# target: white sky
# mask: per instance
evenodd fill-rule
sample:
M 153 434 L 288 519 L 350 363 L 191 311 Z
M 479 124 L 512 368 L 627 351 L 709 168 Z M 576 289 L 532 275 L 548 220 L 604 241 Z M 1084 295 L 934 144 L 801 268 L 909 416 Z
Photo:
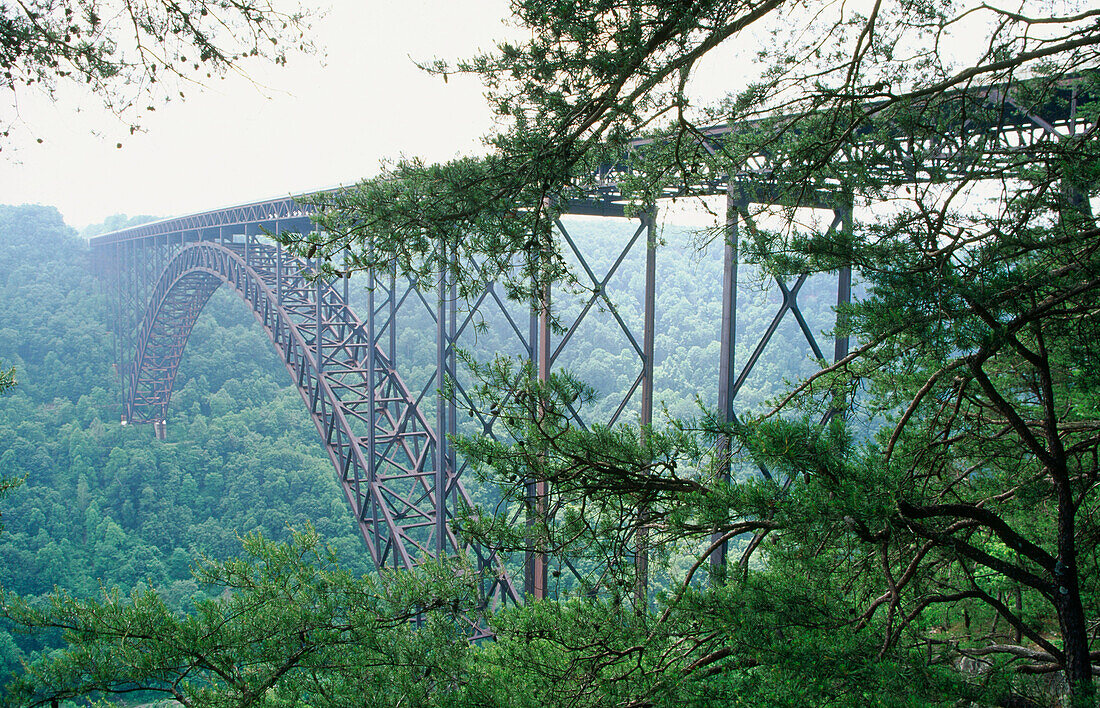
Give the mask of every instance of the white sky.
M 377 173 L 382 160 L 406 155 L 437 162 L 483 150 L 481 138 L 492 130 L 492 119 L 477 78 L 452 75 L 447 83 L 418 69 L 412 60 L 467 58 L 520 30 L 507 23 L 509 0 L 320 0 L 331 3 L 324 18 L 314 22 L 314 35 L 324 57 L 293 56 L 286 68 L 255 64 L 248 69 L 251 82 L 234 75 L 208 82 L 205 89 L 187 89 L 187 100 L 156 105 L 156 112 L 142 117 L 145 132 L 130 136 L 126 124 L 102 110 L 99 99 L 71 89 L 55 104 L 42 97 L 23 96 L 19 104 L 19 123 L 0 151 L 0 204 L 35 203 L 56 206 L 70 224 L 79 228 L 118 213 L 166 217 L 350 183 Z M 697 97 L 710 102 L 732 89 L 731 76 L 741 74 L 726 47 L 698 68 L 693 83 Z
M 315 24 L 315 35 L 325 57 L 293 56 L 287 68 L 254 66 L 249 75 L 261 88 L 235 76 L 210 82 L 204 91 L 189 90 L 187 100 L 161 105 L 143 121 L 146 131 L 130 137 L 126 125 L 102 111 L 94 98 L 76 95 L 57 104 L 24 98 L 19 106 L 21 123 L 0 154 L 0 203 L 42 203 L 58 207 L 68 222 L 78 228 L 116 213 L 168 216 L 348 183 L 377 172 L 380 159 L 409 155 L 437 161 L 480 150 L 481 139 L 492 127 L 480 84 L 470 77 L 453 77 L 446 83 L 415 68 L 411 59 L 468 57 L 515 30 L 504 25 L 508 0 L 333 0 L 326 16 Z
M 469 57 L 520 30 L 507 23 L 509 0 L 301 0 L 307 6 L 327 2 L 326 15 L 314 23 L 313 35 L 325 56 L 293 56 L 287 67 L 248 66 L 251 82 L 235 75 L 210 81 L 205 89 L 187 88 L 187 100 L 157 105 L 157 112 L 141 117 L 146 131 L 130 137 L 127 124 L 104 112 L 97 98 L 70 89 L 56 105 L 41 97 L 22 97 L 18 106 L 20 122 L 0 150 L 0 204 L 36 203 L 57 206 L 70 224 L 79 228 L 117 213 L 166 217 L 350 183 L 377 173 L 380 161 L 405 155 L 436 162 L 483 150 L 481 139 L 492 130 L 492 119 L 477 78 L 452 75 L 448 82 L 420 71 L 412 61 Z M 751 42 L 740 41 L 721 46 L 694 69 L 691 90 L 696 103 L 707 104 L 738 88 L 753 71 Z M 10 111 L 0 102 L 0 117 Z

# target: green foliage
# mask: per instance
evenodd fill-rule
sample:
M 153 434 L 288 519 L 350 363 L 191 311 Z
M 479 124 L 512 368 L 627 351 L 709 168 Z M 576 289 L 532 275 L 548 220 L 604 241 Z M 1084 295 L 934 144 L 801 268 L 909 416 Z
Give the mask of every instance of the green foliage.
M 726 410 L 702 420 L 699 440 L 647 430 L 573 429 L 568 406 L 589 403 L 579 382 L 561 374 L 541 383 L 500 363 L 473 369 L 483 382 L 481 412 L 503 416 L 504 437 L 460 442 L 489 478 L 508 484 L 496 522 L 471 514 L 471 530 L 518 550 L 532 543 L 498 520 L 517 517 L 528 484 L 547 484 L 545 499 L 531 508 L 540 542 L 558 550 L 604 548 L 602 562 L 582 568 L 582 575 L 613 567 L 611 587 L 629 587 L 632 553 L 645 533 L 700 554 L 658 620 L 671 624 L 717 534 L 754 531 L 739 547 L 738 590 L 789 594 L 780 573 L 835 590 L 849 606 L 825 606 L 824 656 L 832 642 L 872 672 L 917 661 L 924 645 L 926 668 L 949 662 L 984 666 L 960 696 L 995 674 L 993 701 L 1038 689 L 1020 676 L 1063 669 L 1074 703 L 1093 704 L 1089 617 L 1095 617 L 1096 390 L 1095 310 L 1100 284 L 1096 223 L 1090 207 L 1099 183 L 1096 53 L 1100 40 L 1096 14 L 1068 2 L 1005 11 L 983 3 L 876 2 L 863 13 L 843 5 L 809 8 L 776 3 L 554 2 L 531 0 L 512 7 L 531 37 L 455 66 L 437 62 L 433 70 L 480 74 L 502 125 L 486 159 L 431 166 L 410 162 L 349 192 L 322 198 L 324 237 L 287 237 L 293 248 L 330 259 L 351 247 L 351 267 L 399 268 L 424 280 L 447 271 L 467 296 L 495 277 L 526 303 L 547 304 L 545 282 L 562 280 L 575 291 L 602 287 L 568 271 L 567 249 L 547 226 L 570 199 L 583 195 L 598 165 L 630 163 L 631 172 L 616 179 L 626 201 L 644 206 L 670 191 L 686 196 L 728 181 L 744 254 L 767 274 L 783 278 L 850 268 L 863 282 L 867 296 L 842 312 L 836 329 L 859 343 L 852 355 L 796 383 L 772 410 L 727 425 Z M 760 45 L 761 73 L 749 88 L 712 108 L 696 109 L 685 91 L 701 57 L 727 41 L 749 40 L 749 30 L 772 32 Z M 821 202 L 865 211 L 861 226 L 831 229 L 801 206 Z M 738 473 L 731 484 L 721 482 L 725 458 L 699 459 L 707 436 L 731 437 Z M 1020 134 L 1021 147 L 991 129 L 1005 115 L 1042 126 L 1059 116 L 1073 123 Z M 776 651 L 758 661 L 779 677 L 807 658 Z M 618 368 L 616 349 L 599 343 L 591 373 L 606 377 Z M 730 652 L 745 639 L 743 625 L 717 634 Z M 852 422 L 819 428 L 808 421 L 835 416 L 844 407 Z M 848 669 L 817 662 L 823 687 Z M 704 140 L 713 122 L 732 128 L 725 140 Z M 963 34 L 967 45 L 949 53 L 940 48 Z M 654 137 L 630 153 L 626 138 Z M 755 469 L 768 470 L 766 483 L 746 478 Z M 680 623 L 670 632 L 696 636 Z
M 246 308 L 226 293 L 216 293 L 195 328 L 176 383 L 168 442 L 155 441 L 148 429 L 118 426 L 119 395 L 105 297 L 86 268 L 87 249 L 54 209 L 0 206 L 0 358 L 17 366 L 20 384 L 0 398 L 0 472 L 4 478 L 24 480 L 4 501 L 5 532 L 0 535 L 0 581 L 6 591 L 31 599 L 59 589 L 77 598 L 95 595 L 103 588 L 155 588 L 173 610 L 188 606 L 207 592 L 190 577 L 191 560 L 201 554 L 224 560 L 241 553 L 240 536 L 258 531 L 275 540 L 287 539 L 290 527 L 312 523 L 325 542 L 340 550 L 350 571 L 364 573 L 369 562 L 312 425 L 282 366 Z M 3 654 L 3 666 L 15 670 L 20 658 L 55 647 L 56 635 L 18 636 L 13 643 L 0 631 L 0 642 L 19 649 Z
M 875 662 L 876 647 L 834 620 L 825 606 L 837 601 L 817 587 L 773 576 L 742 587 L 684 596 L 670 622 L 652 625 L 618 602 L 589 598 L 529 604 L 494 616 L 495 641 L 472 646 L 463 640 L 464 612 L 476 598 L 469 570 L 429 563 L 412 573 L 385 573 L 376 578 L 349 574 L 310 530 L 278 545 L 255 535 L 244 539 L 245 556 L 235 561 L 204 561 L 195 569 L 195 580 L 224 591 L 197 603 L 185 614 L 172 609 L 157 592 L 146 590 L 81 600 L 59 592 L 39 604 L 8 596 L 3 605 L 5 615 L 18 626 L 63 630 L 67 647 L 35 660 L 8 688 L 6 699 L 10 705 L 47 705 L 53 699 L 110 694 L 168 695 L 190 706 L 298 705 L 331 706 L 617 705 L 646 696 L 651 705 L 809 704 L 835 706 L 928 705 L 950 690 L 978 699 L 982 692 L 962 686 L 949 670 L 929 668 L 913 656 Z M 742 637 L 735 651 L 718 637 Z
M 501 126 L 486 157 L 430 166 L 410 159 L 352 190 L 320 196 L 320 231 L 282 237 L 297 252 L 326 261 L 328 272 L 370 268 L 409 275 L 424 285 L 445 274 L 468 297 L 496 279 L 525 307 L 554 304 L 559 323 L 572 314 L 557 292 L 601 294 L 577 269 L 551 225 L 570 199 L 585 194 L 598 167 L 631 162 L 620 182 L 624 200 L 641 207 L 672 191 L 686 197 L 728 182 L 744 252 L 764 276 L 853 270 L 867 294 L 840 312 L 836 330 L 856 341 L 852 354 L 754 402 L 776 399 L 730 423 L 724 410 L 662 429 L 577 425 L 572 408 L 600 406 L 595 392 L 574 375 L 556 372 L 543 380 L 505 358 L 469 367 L 475 418 L 499 420 L 498 438 L 466 436 L 455 442 L 502 494 L 478 490 L 462 530 L 510 553 L 553 549 L 581 578 L 558 583 L 559 598 L 494 614 L 497 641 L 473 648 L 455 642 L 456 624 L 430 612 L 424 631 L 397 635 L 389 624 L 356 637 L 372 650 L 375 634 L 397 648 L 383 658 L 360 655 L 356 678 L 329 664 L 308 690 L 289 669 L 287 683 L 262 698 L 338 705 L 349 695 L 421 704 L 819 705 L 1052 704 L 1094 705 L 1091 628 L 1100 613 L 1097 558 L 1097 302 L 1100 291 L 1100 240 L 1090 204 L 1098 196 L 1097 13 L 1064 1 L 1008 12 L 983 3 L 882 2 L 861 13 L 844 4 L 810 8 L 780 3 L 519 0 L 512 9 L 531 37 L 437 72 L 470 71 L 482 75 Z M 700 59 L 724 43 L 748 40 L 748 30 L 768 30 L 758 82 L 713 108 L 696 109 L 685 91 Z M 101 469 L 117 471 L 106 484 L 112 513 L 90 512 L 96 542 L 117 553 L 147 494 L 128 483 L 131 458 L 144 468 L 164 464 L 149 449 L 88 464 L 88 488 Z M 229 644 L 259 671 L 224 683 L 243 702 L 256 698 L 295 651 L 267 652 L 263 627 L 243 625 Z M 205 399 L 179 391 L 196 436 L 229 417 L 237 397 L 263 399 L 263 388 L 211 369 L 204 374 L 224 392 Z M 592 355 L 569 363 L 610 391 L 630 386 L 606 321 L 593 327 Z M 190 482 L 217 499 L 229 498 L 248 444 L 212 437 L 216 461 Z M 378 608 L 380 615 L 465 601 L 438 566 L 414 602 Z M 43 423 L 16 424 L 22 442 L 6 459 L 48 474 Z M 861 226 L 830 228 L 802 207 L 819 200 L 866 213 Z M 633 592 L 639 552 L 652 552 L 659 591 L 653 600 Z M 1005 112 L 1038 125 L 1008 137 L 987 129 Z M 310 609 L 326 589 L 306 584 L 288 612 Z M 103 688 L 45 675 L 32 690 Z M 57 658 L 70 677 L 97 675 L 70 662 L 82 650 L 79 642 Z M 727 540 L 731 555 L 705 584 L 702 570 Z M 712 122 L 735 128 L 723 142 L 703 140 Z M 29 358 L 55 370 L 59 357 L 27 348 Z M 263 579 L 241 585 L 224 607 L 248 597 Z M 969 39 L 957 53 L 939 50 L 958 31 Z M 171 643 L 184 626 L 166 623 L 156 640 Z M 668 397 L 678 406 L 692 387 L 673 383 Z M 1058 672 L 1066 678 L 1062 689 L 1031 677 Z M 1044 116 L 1073 118 L 1051 133 Z M 627 139 L 653 137 L 631 154 Z M 183 449 L 204 463 L 208 451 Z M 28 528 L 43 521 L 29 509 Z
M 9 496 L 12 491 L 22 483 L 22 479 L 12 476 L 0 477 L 0 501 Z M 15 373 L 15 369 L 13 368 L 6 371 L 0 370 L 0 395 L 7 391 L 16 385 Z M 0 530 L 4 527 L 0 524 Z
M 195 581 L 211 587 L 213 598 L 197 601 L 186 615 L 176 611 L 156 591 L 135 589 L 128 597 L 109 590 L 102 599 L 78 599 L 61 591 L 39 604 L 9 595 L 3 601 L 4 615 L 16 625 L 62 630 L 68 648 L 37 658 L 7 690 L 6 704 L 32 706 L 91 693 L 124 694 L 138 691 L 169 696 L 188 706 L 237 706 L 346 705 L 354 694 L 360 705 L 385 706 L 408 700 L 423 706 L 434 685 L 424 670 L 448 668 L 469 650 L 461 639 L 462 612 L 471 605 L 470 575 L 446 566 L 424 566 L 417 575 L 390 572 L 375 580 L 341 569 L 333 553 L 311 529 L 293 534 L 286 544 L 277 544 L 256 535 L 245 537 L 243 558 L 227 561 L 203 560 L 194 571 Z M 418 632 L 409 621 L 421 612 L 427 613 Z
M 493 508 L 472 509 L 460 525 L 465 533 L 482 538 L 494 546 L 526 547 L 535 541 L 552 554 L 567 556 L 603 587 L 627 587 L 629 553 L 639 514 L 646 514 L 650 523 L 661 524 L 671 497 L 680 500 L 709 491 L 695 473 L 702 453 L 693 437 L 677 432 L 648 430 L 644 446 L 633 427 L 577 426 L 577 416 L 587 417 L 586 405 L 593 397 L 593 390 L 566 374 L 553 374 L 545 383 L 538 380 L 529 362 L 517 368 L 512 360 L 498 359 L 485 366 L 471 360 L 467 364 L 481 382 L 474 391 L 481 414 L 500 421 L 495 436 L 458 437 L 454 444 L 485 481 L 499 487 L 503 493 Z M 535 515 L 525 528 L 514 525 L 515 511 L 525 503 L 533 479 L 555 489 L 552 513 Z M 708 521 L 698 521 L 697 526 L 706 527 Z
M 225 73 L 229 68 L 245 65 L 254 58 L 283 65 L 291 52 L 310 50 L 308 14 L 301 9 L 283 10 L 266 1 L 230 3 L 203 0 L 185 5 L 169 2 L 137 2 L 133 0 L 95 0 L 88 2 L 33 0 L 0 6 L 0 85 L 10 92 L 13 106 L 26 90 L 35 90 L 53 97 L 58 86 L 74 85 L 99 97 L 107 110 L 127 120 L 131 134 L 140 128 L 140 113 L 156 110 L 153 104 L 183 96 L 178 84 Z M 0 126 L 0 136 L 7 137 L 10 125 Z
M 694 63 L 725 39 L 765 18 L 780 2 L 752 4 L 715 0 L 684 5 L 634 0 L 591 4 L 524 0 L 513 5 L 513 14 L 532 31 L 529 42 L 501 44 L 496 50 L 451 67 L 443 60 L 429 65 L 429 70 L 445 75 L 453 71 L 478 74 L 486 84 L 488 102 L 507 128 L 489 137 L 491 153 L 483 159 L 461 159 L 437 166 L 406 160 L 354 189 L 319 196 L 316 201 L 325 211 L 320 218 L 326 236 L 287 235 L 282 238 L 302 253 L 331 260 L 352 246 L 351 267 L 387 270 L 393 266 L 420 276 L 447 271 L 465 296 L 490 280 L 504 281 L 509 291 L 529 301 L 551 282 L 570 277 L 562 252 L 550 233 L 554 218 L 588 186 L 586 176 L 621 159 L 627 142 L 668 119 L 683 118 L 684 87 Z M 636 198 L 640 204 L 653 203 L 663 185 L 638 181 Z M 695 127 L 684 123 L 684 133 L 690 135 Z

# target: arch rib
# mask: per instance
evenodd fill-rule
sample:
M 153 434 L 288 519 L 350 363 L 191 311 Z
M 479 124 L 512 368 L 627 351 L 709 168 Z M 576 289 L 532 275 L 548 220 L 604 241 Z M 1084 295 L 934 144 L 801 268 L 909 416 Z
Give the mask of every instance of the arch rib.
M 313 419 L 375 565 L 411 569 L 443 548 L 445 553 L 474 553 L 480 566 L 495 579 L 486 596 L 511 603 L 519 599 L 509 577 L 494 553 L 462 546 L 447 522 L 444 542 L 437 547 L 435 494 L 454 487 L 462 501 L 470 502 L 465 490 L 449 469 L 444 490 L 437 490 L 433 451 L 440 441 L 392 364 L 339 293 L 327 283 L 309 282 L 302 261 L 290 260 L 274 246 L 252 243 L 246 260 L 239 246 L 202 241 L 182 246 L 168 262 L 153 289 L 139 327 L 124 411 L 128 421 L 138 423 L 164 421 L 181 355 L 199 314 L 214 291 L 225 282 L 246 302 L 285 363 Z

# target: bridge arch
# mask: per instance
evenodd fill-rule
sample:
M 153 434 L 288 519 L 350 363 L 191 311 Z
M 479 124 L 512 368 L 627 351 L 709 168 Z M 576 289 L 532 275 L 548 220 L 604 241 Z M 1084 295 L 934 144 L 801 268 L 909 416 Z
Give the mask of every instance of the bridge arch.
M 199 314 L 213 293 L 224 283 L 246 302 L 281 357 L 310 412 L 376 567 L 410 568 L 435 555 L 473 552 L 479 565 L 493 567 L 496 580 L 488 595 L 514 601 L 517 595 L 499 561 L 484 549 L 464 547 L 447 524 L 436 524 L 441 513 L 448 522 L 454 496 L 470 501 L 453 471 L 439 476 L 434 468 L 436 435 L 386 356 L 371 338 L 367 327 L 330 284 L 306 277 L 306 265 L 276 247 L 255 241 L 246 245 L 199 241 L 175 248 L 151 291 L 138 328 L 123 413 L 125 422 L 164 424 L 181 356 Z M 445 484 L 441 498 L 437 486 L 441 478 Z M 441 526 L 446 538 L 437 536 Z

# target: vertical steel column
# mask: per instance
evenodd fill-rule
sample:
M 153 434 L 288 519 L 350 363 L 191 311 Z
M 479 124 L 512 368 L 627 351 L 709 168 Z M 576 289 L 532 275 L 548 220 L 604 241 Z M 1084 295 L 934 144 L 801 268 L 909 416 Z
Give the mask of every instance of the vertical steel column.
M 397 329 L 396 314 L 397 310 L 396 305 L 397 290 L 396 283 L 396 265 L 394 263 L 390 278 L 389 305 L 389 333 L 388 348 L 386 354 L 391 367 L 396 368 L 396 333 Z
M 638 216 L 646 228 L 646 265 L 644 291 L 643 352 L 643 372 L 640 423 L 642 427 L 642 445 L 647 444 L 648 429 L 652 425 L 654 357 L 656 240 L 656 206 Z M 639 525 L 636 532 L 635 571 L 635 612 L 643 616 L 648 608 L 648 516 L 648 510 L 644 506 L 639 508 L 638 519 Z
M 280 223 L 276 222 L 275 228 L 276 240 L 276 299 L 279 306 L 282 307 L 284 301 L 283 292 L 283 258 L 284 246 L 277 240 L 280 233 Z
M 532 366 L 537 370 L 539 358 L 539 311 L 537 302 L 532 301 L 529 319 L 528 356 Z
M 447 370 L 447 272 L 445 266 L 441 271 L 437 289 L 436 336 L 437 343 L 436 362 L 436 378 L 437 390 L 435 469 L 435 550 L 437 559 L 442 559 L 446 550 L 446 497 L 447 445 L 446 432 L 448 428 L 445 386 Z M 438 245 L 441 261 L 445 263 L 447 255 L 445 242 L 441 239 Z
M 538 380 L 540 384 L 546 385 L 549 379 L 551 356 L 550 336 L 551 330 L 550 318 L 551 286 L 547 282 L 543 287 L 542 304 L 539 314 L 539 343 Z M 540 539 L 535 560 L 533 564 L 534 578 L 534 593 L 537 599 L 545 599 L 547 590 L 548 562 L 544 541 Z M 540 522 L 545 526 L 547 522 L 548 504 L 548 481 L 544 478 L 535 480 L 535 512 Z
M 319 256 L 314 259 L 313 266 L 314 274 L 316 278 L 315 285 L 315 295 L 316 305 L 315 317 L 316 319 L 315 342 L 318 382 L 317 381 L 318 395 L 321 387 L 321 377 L 324 369 L 323 348 L 323 314 L 322 310 L 323 294 L 323 282 L 320 276 L 320 258 Z
M 729 423 L 734 420 L 733 401 L 735 394 L 736 369 L 735 364 L 737 298 L 738 272 L 738 223 L 740 212 L 746 205 L 739 194 L 735 199 L 734 188 L 731 180 L 726 197 L 726 217 L 724 259 L 719 375 L 718 407 L 724 422 Z M 723 534 L 717 531 L 713 535 L 713 542 L 718 544 L 711 556 L 711 577 L 714 584 L 725 584 L 728 541 L 722 539 Z M 717 441 L 716 460 L 719 481 L 728 484 L 731 479 L 731 439 L 723 434 Z
M 457 279 L 452 277 L 450 284 L 448 336 L 447 368 L 448 374 L 453 381 L 457 381 L 457 355 L 456 351 L 457 325 Z M 451 500 L 456 499 L 457 485 L 455 477 L 458 473 L 458 467 L 456 453 L 454 446 L 448 443 L 447 450 L 447 492 L 446 499 Z M 457 397 L 453 395 L 448 398 L 447 405 L 448 425 L 447 432 L 452 438 L 457 435 Z
M 395 263 L 390 276 L 389 311 L 389 331 L 387 355 L 389 365 L 395 372 L 397 365 L 396 351 L 397 327 L 396 315 L 397 311 L 397 288 L 396 284 L 397 278 L 397 269 Z M 397 550 L 398 539 L 394 538 L 390 542 L 395 545 L 392 553 L 394 568 L 401 568 L 401 555 Z
M 843 266 L 837 274 L 837 311 L 835 327 L 836 333 L 834 339 L 834 364 L 848 355 L 850 343 L 847 332 L 848 316 L 842 309 L 851 302 L 851 266 Z M 821 419 L 823 425 L 836 416 L 843 416 L 849 402 L 843 393 L 838 392 L 833 395 L 829 408 Z M 839 217 L 843 234 L 850 234 L 853 227 L 853 206 L 850 197 L 845 204 L 834 211 L 834 218 Z
M 117 326 L 117 333 L 120 343 L 119 351 L 120 355 L 118 363 L 123 395 L 124 407 L 122 414 L 122 420 L 127 423 L 131 418 L 131 411 L 126 403 L 129 399 L 129 365 L 128 361 L 129 347 L 128 334 L 125 310 L 129 300 L 125 291 L 129 286 L 129 278 L 125 270 L 128 264 L 127 253 L 130 243 L 126 241 L 119 244 L 117 248 L 118 284 L 119 302 Z
M 368 345 L 367 362 L 367 381 L 370 391 L 369 416 L 367 430 L 367 476 L 369 488 L 374 489 L 376 482 L 377 467 L 376 448 L 376 429 L 379 417 L 377 360 L 375 296 L 376 272 L 372 267 L 367 273 L 369 286 L 367 292 L 367 316 L 366 321 Z M 373 555 L 381 559 L 382 547 L 377 525 L 378 511 L 372 495 L 369 505 L 373 511 L 371 519 L 372 539 L 375 547 Z
M 549 377 L 551 349 L 550 344 L 550 284 L 535 284 L 538 289 L 536 309 L 532 314 L 532 344 L 538 381 L 545 385 Z M 548 565 L 544 542 L 533 533 L 529 538 L 530 547 L 525 553 L 525 594 L 536 600 L 546 599 Z M 546 480 L 533 477 L 527 481 L 526 520 L 528 528 L 532 530 L 545 523 L 548 488 Z
M 539 310 L 537 301 L 533 299 L 531 303 L 531 311 L 529 317 L 529 323 L 528 354 L 531 365 L 537 371 L 539 359 Z M 534 596 L 534 574 L 535 554 L 532 548 L 525 551 L 524 568 L 524 595 Z M 529 480 L 527 484 L 526 515 L 526 523 L 529 528 L 535 526 L 535 520 L 532 509 L 534 489 L 533 482 Z M 534 536 L 530 535 L 528 540 L 529 544 L 533 545 Z
M 126 239 L 124 251 L 124 289 L 127 299 L 126 305 L 123 310 L 120 330 L 125 338 L 124 343 L 125 358 L 124 369 L 125 394 L 132 390 L 131 369 L 133 365 L 132 360 L 134 351 L 133 328 L 130 323 L 138 307 L 136 292 L 137 288 L 134 261 L 134 238 Z M 127 420 L 132 419 L 132 410 L 127 410 Z
M 847 329 L 847 314 L 841 310 L 851 302 L 851 284 L 852 278 L 850 266 L 844 266 L 838 274 L 838 284 L 837 303 L 838 309 L 836 325 L 837 334 L 835 338 L 834 349 L 834 363 L 845 357 L 849 352 L 849 337 L 845 330 Z M 852 202 L 850 200 L 842 208 L 840 213 L 842 234 L 850 235 L 854 227 Z
M 120 380 L 123 398 L 123 408 L 120 415 L 121 424 L 128 424 L 129 412 L 125 407 L 126 395 L 126 378 L 125 365 L 123 359 L 124 353 L 122 311 L 122 279 L 121 246 L 116 240 L 111 246 L 112 264 L 114 269 L 115 283 L 113 302 L 114 306 L 115 350 L 116 355 L 115 359 L 116 373 Z
M 343 254 L 343 273 L 342 277 L 343 283 L 343 300 L 345 305 L 350 304 L 349 293 L 349 283 L 350 279 L 349 260 L 350 252 L 348 248 L 345 248 Z

